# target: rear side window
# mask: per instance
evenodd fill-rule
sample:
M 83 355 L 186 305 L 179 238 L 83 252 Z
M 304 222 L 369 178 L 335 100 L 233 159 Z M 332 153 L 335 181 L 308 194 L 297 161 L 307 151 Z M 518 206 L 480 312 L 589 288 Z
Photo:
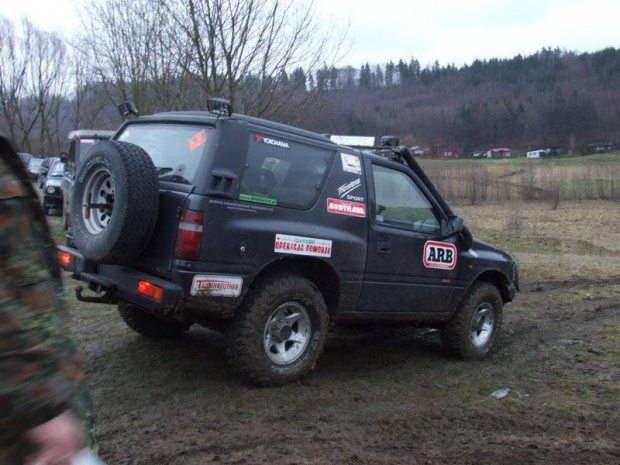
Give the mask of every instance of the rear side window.
M 303 209 L 308 208 L 314 204 L 321 189 L 334 156 L 334 152 L 258 133 L 251 133 L 249 137 L 248 154 L 246 166 L 241 183 L 239 198 L 245 201 Z
M 79 143 L 78 159 L 74 161 L 79 163 L 84 159 L 90 150 L 94 147 L 96 143 L 100 142 L 100 139 L 88 138 L 83 139 L 79 139 L 77 143 Z
M 141 147 L 148 153 L 155 165 L 159 180 L 187 184 L 192 184 L 196 172 L 206 148 L 209 144 L 212 127 L 175 124 L 135 124 L 127 126 L 118 138 L 119 141 L 132 143 Z

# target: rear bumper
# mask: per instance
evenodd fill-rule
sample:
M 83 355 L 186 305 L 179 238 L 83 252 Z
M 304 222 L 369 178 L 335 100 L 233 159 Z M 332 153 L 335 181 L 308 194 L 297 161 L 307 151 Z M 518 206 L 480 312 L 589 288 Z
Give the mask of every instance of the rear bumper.
M 71 260 L 67 265 L 61 261 L 60 266 L 73 274 L 73 277 L 88 284 L 90 289 L 98 291 L 111 290 L 119 300 L 133 304 L 140 307 L 152 310 L 169 310 L 178 306 L 183 302 L 184 293 L 181 287 L 167 280 L 146 273 L 116 265 L 109 265 L 99 264 L 89 261 L 76 249 L 65 246 L 58 246 L 59 254 L 70 254 Z M 163 290 L 162 299 L 158 300 L 138 293 L 138 285 L 139 281 L 146 281 Z
M 220 276 L 223 287 L 232 285 L 226 279 L 231 279 L 239 285 L 238 294 L 225 296 L 226 290 L 219 290 L 220 295 L 191 295 L 195 279 L 204 276 L 204 273 L 177 270 L 173 274 L 173 281 L 130 268 L 117 265 L 107 265 L 89 261 L 75 248 L 68 246 L 58 246 L 59 265 L 76 279 L 87 283 L 90 289 L 99 293 L 106 292 L 102 299 L 88 298 L 84 300 L 110 304 L 112 300 L 118 300 L 138 306 L 152 313 L 164 316 L 178 313 L 184 320 L 201 321 L 225 320 L 232 317 L 243 299 L 241 288 L 246 278 L 239 276 Z M 138 289 L 140 281 L 145 281 L 163 290 L 160 300 L 139 293 Z M 70 259 L 66 264 L 62 259 L 62 254 L 70 254 Z

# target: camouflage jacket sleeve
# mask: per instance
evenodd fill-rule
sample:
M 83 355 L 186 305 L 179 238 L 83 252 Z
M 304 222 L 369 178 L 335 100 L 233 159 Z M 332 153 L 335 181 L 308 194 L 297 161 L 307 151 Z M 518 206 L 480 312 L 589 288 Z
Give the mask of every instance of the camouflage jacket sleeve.
M 39 222 L 34 220 L 32 191 L 9 166 L 4 154 L 0 154 L 0 436 L 1 442 L 20 437 L 23 432 L 54 417 L 67 409 L 74 394 L 76 378 L 81 378 L 81 370 L 69 337 L 64 306 L 59 294 L 60 288 L 51 271 L 49 233 Z

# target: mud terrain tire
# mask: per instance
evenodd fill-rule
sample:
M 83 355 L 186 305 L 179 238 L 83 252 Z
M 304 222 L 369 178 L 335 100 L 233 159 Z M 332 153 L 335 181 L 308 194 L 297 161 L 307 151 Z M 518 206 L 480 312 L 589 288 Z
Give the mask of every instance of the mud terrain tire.
M 302 378 L 314 367 L 322 351 L 326 339 L 328 327 L 328 318 L 326 306 L 323 296 L 319 290 L 311 281 L 296 275 L 278 275 L 267 279 L 257 285 L 250 293 L 235 317 L 227 326 L 227 359 L 233 370 L 244 379 L 252 383 L 263 386 L 283 385 Z
M 441 342 L 444 349 L 448 354 L 456 358 L 467 360 L 480 360 L 485 358 L 494 348 L 502 323 L 503 303 L 502 298 L 497 288 L 491 284 L 484 282 L 478 282 L 473 284 L 470 290 L 466 293 L 452 318 L 441 330 Z
M 159 204 L 159 196 L 157 175 L 152 160 L 142 148 L 132 144 L 115 141 L 102 141 L 95 146 L 82 164 L 76 176 L 72 196 L 72 219 L 73 241 L 87 259 L 103 263 L 128 264 L 140 254 L 148 243 L 157 219 Z
M 143 336 L 150 338 L 158 338 L 175 337 L 179 336 L 185 332 L 190 328 L 191 324 L 182 322 L 163 320 L 159 319 L 138 307 L 124 303 L 119 303 L 118 308 L 119 312 L 123 320 L 130 329 Z

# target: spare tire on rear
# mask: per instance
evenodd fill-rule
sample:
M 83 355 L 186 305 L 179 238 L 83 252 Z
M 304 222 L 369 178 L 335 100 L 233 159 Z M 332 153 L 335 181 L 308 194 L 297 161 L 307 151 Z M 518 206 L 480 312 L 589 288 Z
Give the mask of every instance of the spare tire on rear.
M 73 241 L 87 259 L 103 263 L 128 264 L 142 252 L 149 241 L 158 216 L 159 200 L 158 180 L 154 164 L 148 154 L 141 148 L 132 144 L 116 141 L 102 141 L 93 148 L 78 170 L 72 193 L 72 217 Z

